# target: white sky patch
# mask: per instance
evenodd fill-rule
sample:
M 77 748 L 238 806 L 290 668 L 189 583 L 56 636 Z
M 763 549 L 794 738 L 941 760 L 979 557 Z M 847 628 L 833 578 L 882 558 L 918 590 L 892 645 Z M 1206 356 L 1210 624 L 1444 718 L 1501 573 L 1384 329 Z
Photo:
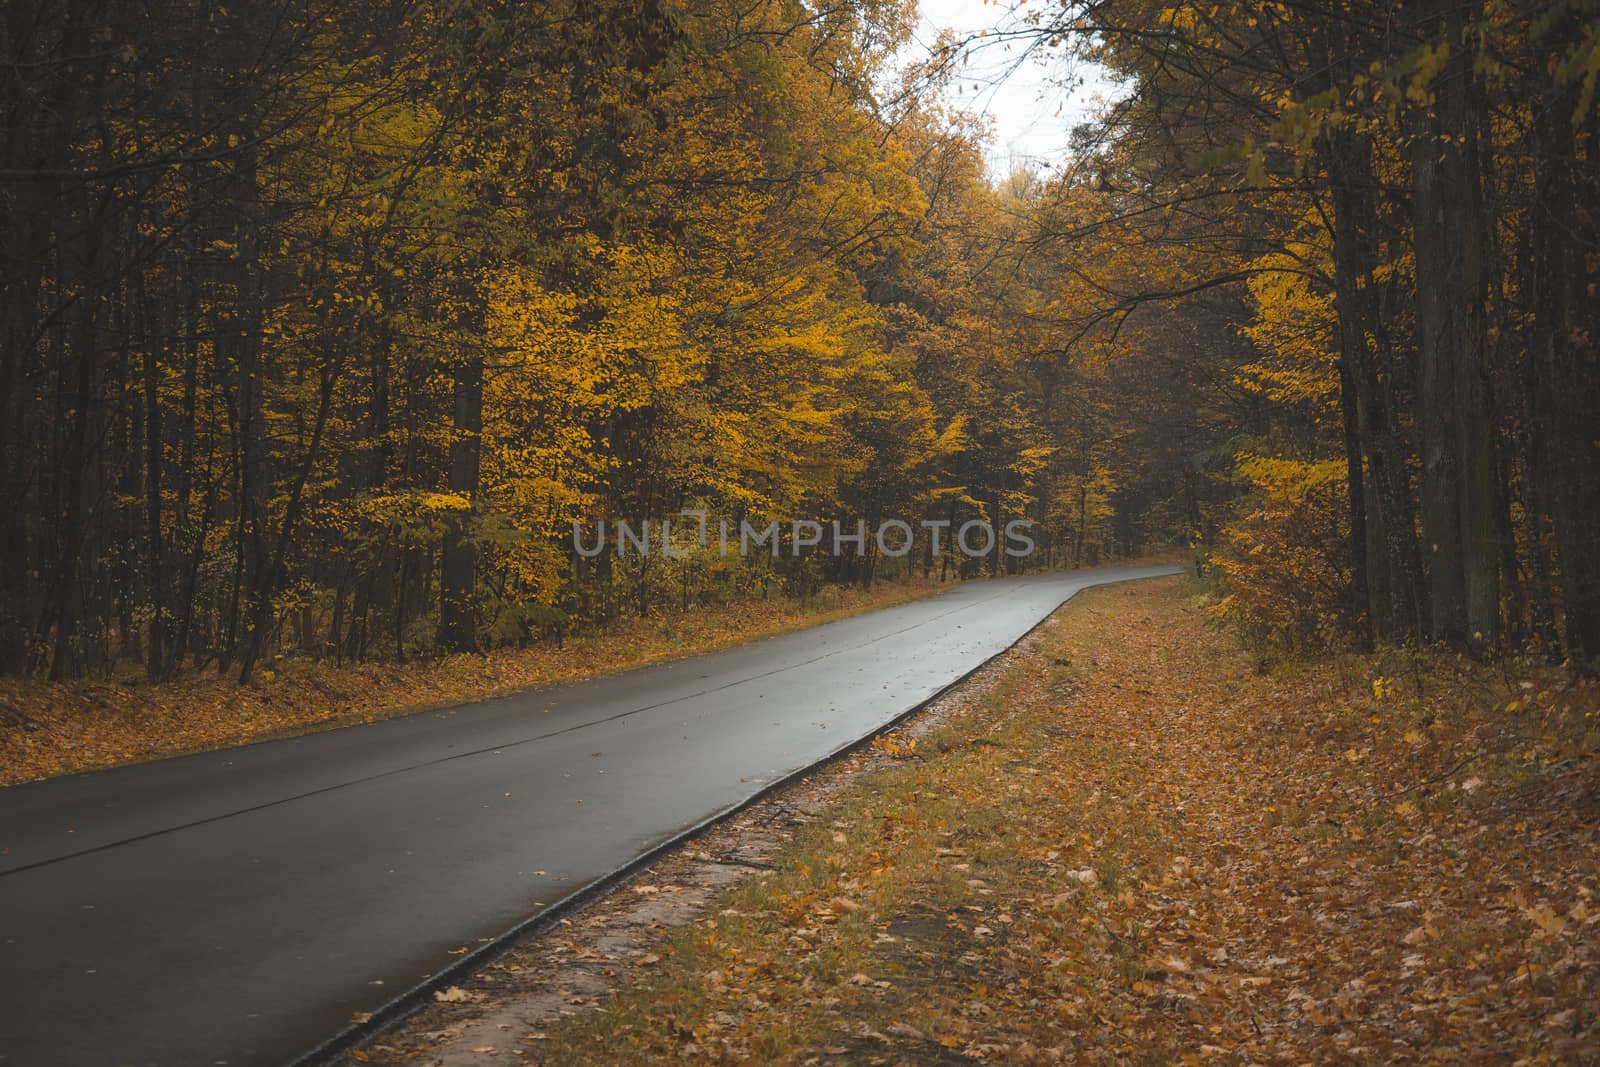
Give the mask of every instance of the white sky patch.
M 912 41 L 901 51 L 907 64 L 928 56 L 942 29 L 951 29 L 958 38 L 970 38 L 988 30 L 992 38 L 973 41 L 946 95 L 948 103 L 987 119 L 993 130 L 993 141 L 985 148 L 991 180 L 999 180 L 1023 166 L 1042 172 L 1056 167 L 1071 154 L 1070 133 L 1073 127 L 1093 119 L 1118 93 L 1116 83 L 1104 67 L 1071 59 L 1062 48 L 1046 48 L 1030 36 L 1007 36 L 1007 32 L 1027 29 L 1027 12 L 1045 10 L 1040 0 L 919 0 L 919 24 Z

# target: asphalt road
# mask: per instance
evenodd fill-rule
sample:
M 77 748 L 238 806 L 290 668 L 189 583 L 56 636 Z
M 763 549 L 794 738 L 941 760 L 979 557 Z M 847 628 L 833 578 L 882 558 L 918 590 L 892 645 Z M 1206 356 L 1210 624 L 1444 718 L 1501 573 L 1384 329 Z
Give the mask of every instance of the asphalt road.
M 13 1067 L 256 1065 L 284 1063 L 456 959 L 450 952 L 494 936 L 714 813 L 739 805 L 768 783 L 875 731 L 1012 644 L 1075 592 L 1090 585 L 1177 572 L 1176 567 L 1151 566 L 970 583 L 933 598 L 708 655 L 500 699 L 294 739 L 0 789 L 0 1064 Z

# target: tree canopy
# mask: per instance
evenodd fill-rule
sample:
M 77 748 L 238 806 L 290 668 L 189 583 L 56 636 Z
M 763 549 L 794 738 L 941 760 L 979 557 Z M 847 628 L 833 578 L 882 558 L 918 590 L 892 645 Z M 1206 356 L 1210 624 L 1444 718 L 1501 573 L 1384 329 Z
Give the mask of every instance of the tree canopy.
M 72 678 L 136 663 L 152 679 L 207 665 L 248 677 L 267 657 L 406 658 L 529 640 L 613 617 L 922 568 L 981 572 L 1090 563 L 1176 542 L 1196 545 L 1222 577 L 1222 612 L 1272 642 L 1447 641 L 1476 652 L 1530 644 L 1592 667 L 1600 658 L 1600 375 L 1596 357 L 1600 24 L 1594 3 L 1418 4 L 1077 2 L 1038 8 L 1020 36 L 1105 64 L 1127 90 L 1052 174 L 987 178 L 979 126 L 940 95 L 960 45 L 896 72 L 915 14 L 910 2 L 360 3 L 272 0 L 237 6 L 24 0 L 6 7 L 0 80 L 0 427 L 0 670 Z M 682 512 L 718 523 L 936 521 L 1031 519 L 1040 549 L 1030 558 L 879 551 L 725 555 Z M 674 523 L 679 553 L 619 553 L 618 523 Z

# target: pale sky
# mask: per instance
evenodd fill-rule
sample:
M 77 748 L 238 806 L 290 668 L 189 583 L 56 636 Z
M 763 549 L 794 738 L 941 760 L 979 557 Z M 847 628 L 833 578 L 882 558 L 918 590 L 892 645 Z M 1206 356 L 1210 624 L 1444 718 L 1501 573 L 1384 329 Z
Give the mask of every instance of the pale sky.
M 949 92 L 949 99 L 964 110 L 987 117 L 995 135 L 987 149 L 990 177 L 999 180 L 1024 164 L 1043 171 L 1068 155 L 1070 128 L 1091 118 L 1117 90 L 1105 69 L 1092 64 L 1072 62 L 1058 49 L 1037 48 L 1029 55 L 1032 39 L 975 41 Z M 919 28 L 905 51 L 908 60 L 926 56 L 941 29 L 949 28 L 962 38 L 988 31 L 1024 28 L 1027 10 L 1041 10 L 1041 0 L 919 0 Z

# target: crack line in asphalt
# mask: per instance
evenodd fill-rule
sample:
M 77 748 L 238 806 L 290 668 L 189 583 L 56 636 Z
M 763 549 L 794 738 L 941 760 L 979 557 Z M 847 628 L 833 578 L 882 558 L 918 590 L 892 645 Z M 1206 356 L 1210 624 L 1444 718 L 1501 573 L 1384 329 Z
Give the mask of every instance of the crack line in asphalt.
M 330 792 L 458 760 L 493 753 L 631 717 L 649 711 L 691 700 L 819 662 L 845 651 L 865 648 L 1007 595 L 1012 590 L 1003 590 L 861 643 L 839 648 L 819 655 L 682 696 L 532 736 L 465 752 L 456 753 L 334 784 L 200 819 L 131 836 L 56 857 L 41 860 L 0 871 L 2 878 L 192 828 L 248 814 Z M 1050 610 L 1054 611 L 1073 594 L 1068 593 Z

